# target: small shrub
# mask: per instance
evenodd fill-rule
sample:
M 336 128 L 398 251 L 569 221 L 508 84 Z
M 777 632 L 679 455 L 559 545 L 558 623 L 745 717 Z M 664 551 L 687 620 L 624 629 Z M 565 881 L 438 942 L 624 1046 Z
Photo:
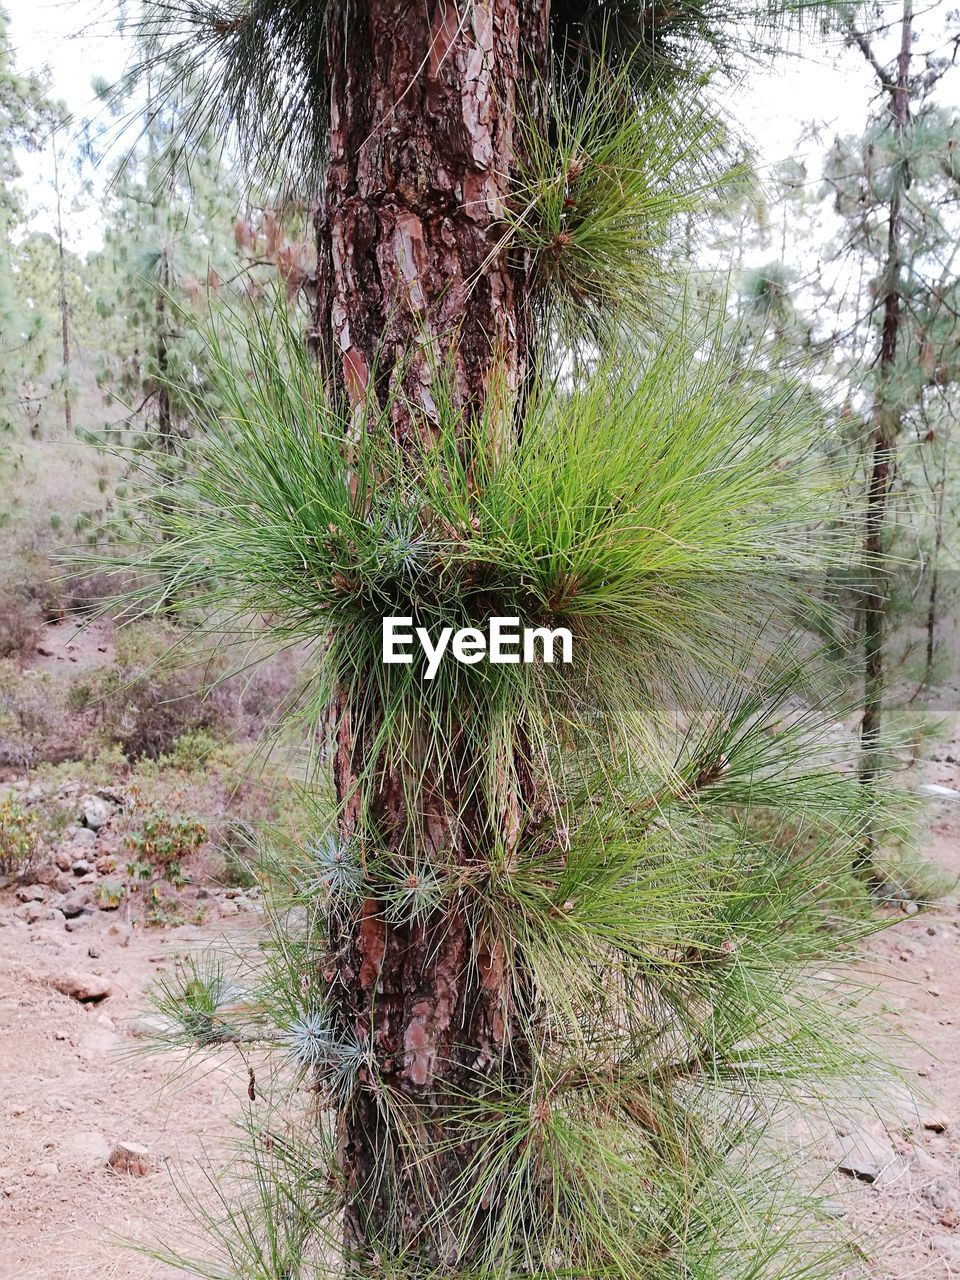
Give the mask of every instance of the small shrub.
M 223 884 L 227 887 L 244 889 L 254 887 L 257 883 L 257 878 L 249 866 L 233 848 L 226 848 L 224 852 L 224 868 L 220 878 Z
M 40 844 L 39 824 L 36 815 L 8 797 L 0 802 L 0 873 L 20 875 L 27 871 L 37 857 Z
M 159 669 L 177 640 L 177 634 L 174 629 L 161 623 L 146 621 L 127 624 L 119 628 L 115 638 L 116 661 L 119 669 L 133 673 L 149 667 Z
M 881 895 L 893 904 L 915 903 L 923 907 L 932 906 L 956 888 L 957 879 L 935 860 L 926 858 L 913 848 L 902 846 L 878 851 L 874 861 L 885 888 Z
M 0 662 L 0 723 L 29 739 L 43 737 L 54 729 L 61 717 L 55 684 L 47 673 L 23 673 L 13 661 Z
M 247 822 L 241 821 L 227 823 L 220 832 L 216 847 L 224 860 L 217 876 L 218 881 L 227 887 L 244 889 L 254 887 L 258 882 L 252 868 L 257 856 L 257 841 L 253 830 Z
M 165 897 L 159 885 L 153 885 L 147 893 L 145 902 L 146 908 L 146 924 L 156 927 L 172 927 L 183 923 L 183 916 L 178 904 Z
M 162 756 L 160 762 L 163 766 L 188 772 L 193 772 L 204 768 L 216 746 L 214 739 L 205 729 L 188 730 L 177 739 L 170 753 Z
M 179 889 L 183 888 L 186 883 L 186 878 L 183 873 L 181 865 L 179 861 L 174 861 L 167 866 L 164 873 L 164 877 L 174 888 Z
M 23 657 L 35 651 L 39 638 L 42 620 L 40 605 L 29 598 L 19 586 L 0 588 L 0 658 Z
M 124 872 L 129 879 L 134 882 L 147 881 L 151 879 L 153 872 L 149 864 L 139 860 L 134 860 L 126 864 L 124 868 Z
M 116 666 L 102 675 L 96 695 L 105 733 L 122 748 L 128 760 L 146 758 L 156 760 L 172 752 L 180 738 L 189 733 L 214 729 L 222 724 L 222 713 L 215 700 L 204 698 L 204 683 L 216 674 L 178 652 L 175 667 L 169 659 L 178 637 L 173 629 L 156 623 L 138 623 L 122 627 L 116 637 Z
M 15 767 L 30 767 L 39 761 L 55 762 L 81 758 L 85 749 L 84 735 L 91 727 L 79 714 L 68 714 L 69 673 L 63 670 L 56 672 L 22 669 L 14 659 L 0 660 L 0 761 Z
M 59 580 L 60 574 L 50 558 L 50 534 L 35 531 L 20 536 L 5 547 L 5 560 L 0 581 L 0 620 L 8 626 L 19 621 L 19 625 L 30 624 L 38 630 L 43 622 L 59 620 L 62 616 L 62 605 Z M 28 648 L 19 652 L 29 652 Z
M 103 880 L 97 885 L 95 891 L 95 901 L 102 910 L 116 910 L 121 905 L 124 895 L 124 889 L 122 885 L 114 881 Z
M 137 586 L 135 577 L 124 570 L 104 569 L 97 571 L 71 575 L 63 585 L 63 603 L 67 611 L 80 615 L 92 614 L 109 602 L 130 593 Z
M 19 740 L 8 737 L 0 732 L 0 767 L 24 770 L 32 767 L 35 762 L 36 754 L 30 746 Z
M 89 778 L 98 785 L 110 785 L 115 783 L 118 778 L 125 776 L 129 769 L 129 763 L 123 753 L 122 749 L 115 743 L 100 749 L 88 767 Z
M 228 699 L 234 727 L 238 737 L 256 740 L 277 724 L 284 714 L 296 701 L 296 692 L 302 679 L 305 654 L 301 649 L 292 649 L 271 656 L 251 669 L 224 682 L 220 687 L 224 698 Z
M 41 826 L 44 840 L 49 844 L 54 844 L 61 838 L 68 827 L 74 819 L 73 811 L 54 796 L 48 796 L 41 800 L 31 811 L 36 813 Z
M 93 690 L 91 685 L 85 681 L 70 687 L 67 693 L 67 705 L 70 710 L 79 713 L 87 709 L 93 697 Z
M 158 870 L 174 883 L 180 878 L 180 865 L 185 858 L 199 851 L 207 837 L 206 827 L 195 819 L 175 817 L 157 809 L 147 814 L 139 831 L 127 833 L 126 846 L 135 856 L 135 860 Z

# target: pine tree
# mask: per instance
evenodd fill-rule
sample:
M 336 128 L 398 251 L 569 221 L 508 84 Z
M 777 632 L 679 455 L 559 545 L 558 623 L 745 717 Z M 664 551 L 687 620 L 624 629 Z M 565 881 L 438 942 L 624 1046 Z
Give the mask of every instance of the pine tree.
M 932 617 L 928 606 L 925 681 L 932 667 L 938 578 L 937 565 L 943 546 L 943 508 L 949 452 L 948 423 L 957 375 L 954 312 L 959 282 L 954 267 L 958 199 L 954 154 L 958 139 L 956 118 L 936 104 L 940 81 L 951 64 L 950 56 L 926 56 L 921 70 L 912 58 L 918 23 L 910 0 L 904 0 L 898 26 L 899 48 L 889 65 L 878 55 L 876 38 L 848 15 L 844 24 L 849 40 L 861 52 L 876 77 L 883 104 L 861 139 L 838 139 L 829 158 L 826 175 L 835 206 L 845 220 L 844 242 L 860 256 L 867 286 L 848 344 L 874 347 L 863 386 L 869 397 L 867 453 L 867 519 L 864 543 L 865 588 L 861 600 L 864 682 L 860 777 L 866 787 L 875 787 L 884 764 L 884 710 L 891 702 L 892 633 L 896 618 L 896 579 L 891 580 L 890 557 L 902 564 L 920 557 L 915 570 L 920 573 L 930 552 Z M 875 884 L 883 878 L 876 856 L 876 833 L 868 831 L 860 864 Z M 925 515 L 922 489 L 933 490 Z
M 48 193 L 35 192 L 30 214 L 9 250 L 8 262 L 16 295 L 16 306 L 30 335 L 29 358 L 23 360 L 20 372 L 23 380 L 22 406 L 28 411 L 34 432 L 40 432 L 48 404 L 53 419 L 60 415 L 67 433 L 73 430 L 72 412 L 76 378 L 73 362 L 94 339 L 94 308 L 84 260 L 72 246 L 74 218 L 82 211 L 90 192 L 85 151 L 72 136 L 73 122 L 64 103 L 47 100 L 34 144 L 47 158 Z M 38 213 L 49 217 L 51 230 L 39 230 L 35 224 Z
M 722 131 L 698 103 L 696 53 L 731 50 L 727 5 L 551 7 L 542 0 L 435 5 L 364 3 L 159 7 L 149 74 L 208 77 L 192 111 L 225 110 L 242 154 L 280 168 L 315 203 L 318 256 L 307 350 L 284 318 L 249 317 L 208 337 L 217 411 L 202 404 L 181 487 L 160 513 L 164 534 L 146 564 L 177 581 L 183 609 L 263 616 L 278 639 L 316 642 L 302 719 L 323 729 L 332 794 L 313 798 L 311 824 L 268 870 L 276 926 L 259 973 L 198 961 L 158 993 L 171 1043 L 275 1050 L 277 1083 L 307 1082 L 316 1100 L 294 1133 L 278 1108 L 252 1115 L 248 1190 L 215 1189 L 207 1211 L 221 1253 L 201 1274 L 229 1277 L 746 1277 L 831 1274 L 839 1253 L 777 1163 L 768 1123 L 785 1101 L 870 1067 L 855 1008 L 831 1008 L 815 971 L 858 931 L 859 901 L 845 871 L 863 832 L 862 790 L 823 747 L 826 710 L 800 675 L 810 655 L 776 647 L 773 619 L 804 596 L 792 576 L 843 561 L 843 538 L 828 523 L 832 490 L 817 461 L 818 410 L 802 385 L 750 368 L 723 329 L 688 312 L 666 329 L 669 246 L 726 169 Z M 573 633 L 572 663 L 503 664 L 384 665 L 380 649 L 385 615 L 485 632 L 496 615 Z M 802 686 L 810 709 L 789 720 L 787 701 Z M 251 1058 L 251 1101 L 266 1087 Z
M 862 779 L 871 788 L 894 757 L 892 746 L 910 732 L 910 708 L 934 674 L 938 618 L 951 615 L 951 592 L 942 597 L 943 567 L 951 562 L 947 493 L 955 441 L 950 440 L 956 393 L 956 220 L 960 197 L 954 162 L 958 124 L 941 84 L 952 71 L 952 42 L 944 29 L 942 52 L 935 52 L 941 15 L 925 12 L 915 19 L 908 5 L 896 19 L 861 28 L 864 12 L 841 12 L 837 23 L 850 48 L 846 58 L 865 58 L 876 90 L 866 128 L 860 135 L 836 137 L 825 158 L 822 185 L 815 175 L 778 170 L 767 183 L 776 215 L 751 189 L 738 205 L 724 211 L 720 232 L 753 250 L 770 251 L 780 239 L 778 258 L 739 275 L 742 311 L 763 339 L 763 360 L 787 368 L 807 368 L 821 395 L 828 420 L 822 447 L 844 456 L 870 498 L 870 530 L 859 572 L 842 576 L 847 586 L 844 628 L 859 629 L 862 661 L 847 665 L 848 688 L 858 681 L 862 703 Z M 880 830 L 868 834 L 859 858 L 864 875 L 886 892 L 903 890 L 895 860 Z M 840 232 L 825 236 L 826 213 L 841 218 Z M 781 232 L 789 219 L 791 250 Z
M 221 165 L 218 145 L 209 137 L 192 138 L 190 173 L 169 177 L 165 160 L 171 140 L 181 136 L 184 108 L 159 99 L 156 86 L 147 84 L 145 100 L 139 106 L 137 143 L 123 152 L 115 165 L 102 250 L 92 258 L 90 273 L 106 335 L 98 380 L 115 398 L 128 406 L 131 421 L 151 448 L 175 456 L 184 423 L 184 406 L 196 353 L 191 333 L 182 327 L 177 312 L 205 296 L 232 267 L 232 230 L 236 198 L 228 167 Z M 129 93 L 104 86 L 102 92 L 126 127 L 131 129 Z
M 36 148 L 40 146 L 54 109 L 38 76 L 19 76 L 14 66 L 7 31 L 8 15 L 0 8 L 0 379 L 4 388 L 0 400 L 0 426 L 7 428 L 11 425 L 19 387 L 25 373 L 32 372 L 33 347 L 37 334 L 37 325 L 20 303 L 11 267 L 14 233 L 24 218 L 22 196 L 16 185 L 20 175 L 16 157 L 17 148 Z
M 887 251 L 881 279 L 883 318 L 880 338 L 878 383 L 876 392 L 864 548 L 868 571 L 873 580 L 863 597 L 864 707 L 861 728 L 862 758 L 860 777 L 865 786 L 875 787 L 880 771 L 877 755 L 880 742 L 884 681 L 884 640 L 885 594 L 884 573 L 885 531 L 893 454 L 901 425 L 899 409 L 890 387 L 901 337 L 902 253 L 903 200 L 907 170 L 902 160 L 892 166 L 888 211 Z M 901 24 L 901 43 L 894 79 L 884 76 L 883 86 L 890 89 L 893 148 L 902 153 L 909 114 L 911 48 L 913 37 L 913 0 L 904 0 Z M 862 864 L 872 873 L 873 834 L 868 830 Z
M 50 141 L 52 156 L 53 184 L 55 199 L 57 255 L 57 291 L 61 345 L 61 375 L 65 429 L 69 434 L 73 429 L 72 404 L 70 381 L 71 365 L 71 336 L 72 332 L 69 281 L 68 254 L 65 237 L 64 220 L 64 205 L 65 201 L 64 172 L 67 160 L 66 148 L 60 137 L 69 122 L 65 120 L 53 128 Z

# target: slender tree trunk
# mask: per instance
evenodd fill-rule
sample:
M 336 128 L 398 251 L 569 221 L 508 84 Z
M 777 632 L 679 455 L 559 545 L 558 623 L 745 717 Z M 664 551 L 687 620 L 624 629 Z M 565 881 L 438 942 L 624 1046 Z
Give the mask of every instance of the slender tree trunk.
M 931 570 L 931 580 L 926 619 L 926 636 L 924 669 L 920 689 L 928 688 L 932 676 L 935 652 L 939 586 L 939 567 L 944 538 L 943 533 L 943 521 L 947 475 L 947 453 L 945 449 L 943 462 L 938 482 L 935 509 L 935 534 Z
M 158 447 L 164 452 L 173 454 L 175 446 L 173 431 L 173 421 L 168 383 L 169 369 L 169 344 L 170 338 L 167 311 L 167 297 L 166 292 L 169 287 L 169 271 L 167 258 L 164 250 L 155 305 L 156 326 L 155 335 L 155 349 L 158 380 L 157 401 Z
M 865 570 L 868 580 L 862 603 L 864 662 L 864 693 L 861 738 L 860 781 L 872 789 L 877 783 L 885 682 L 885 642 L 887 591 L 883 562 L 886 540 L 889 497 L 902 414 L 891 382 L 896 363 L 901 320 L 902 257 L 901 246 L 905 162 L 901 159 L 893 175 L 888 220 L 887 252 L 882 282 L 883 309 L 877 390 L 873 415 L 864 548 Z M 913 11 L 912 0 L 904 0 L 896 78 L 891 87 L 893 127 L 898 146 L 902 147 L 909 111 L 909 80 Z M 859 868 L 872 879 L 876 878 L 874 866 L 875 832 L 868 828 L 858 860 Z
M 529 364 L 526 268 L 503 250 L 499 222 L 516 164 L 519 101 L 530 111 L 547 73 L 547 0 L 343 0 L 330 15 L 327 53 L 331 82 L 329 169 L 324 200 L 318 214 L 318 297 L 311 340 L 336 386 L 355 404 L 368 395 L 387 408 L 393 437 L 413 448 L 438 426 L 434 393 L 441 374 L 465 420 L 478 415 L 492 394 L 501 397 L 507 431 Z M 479 1206 L 467 1239 L 428 1226 L 430 1189 L 439 1194 L 468 1164 L 470 1151 L 447 1148 L 432 1161 L 428 1153 L 443 1135 L 444 1110 L 456 1096 L 525 1070 L 523 1038 L 501 946 L 481 937 L 454 894 L 451 905 L 419 921 L 389 924 L 377 899 L 365 901 L 359 922 L 346 916 L 334 922 L 329 967 L 343 1028 L 372 1048 L 372 1062 L 341 1121 L 341 1163 L 348 1190 L 344 1241 L 359 1274 L 380 1274 L 381 1249 L 404 1254 L 412 1275 L 422 1268 L 464 1267 L 483 1233 L 486 1207 Z M 378 777 L 363 816 L 356 788 L 380 717 L 376 705 L 354 706 L 344 694 L 334 709 L 335 773 L 344 840 L 366 833 L 401 859 L 409 859 L 412 839 L 420 856 L 454 874 L 487 861 L 499 836 L 500 847 L 516 836 L 517 813 L 531 785 L 518 741 L 512 799 L 499 814 L 487 811 L 475 785 L 481 764 L 455 743 L 443 769 L 425 762 L 417 787 L 420 812 L 410 813 L 406 779 L 388 772 Z M 420 1163 L 397 1137 L 405 1124 L 417 1130 Z
M 60 176 L 60 158 L 57 151 L 56 132 L 54 132 L 53 143 L 54 173 L 54 184 L 56 200 L 57 235 L 59 266 L 59 306 L 61 323 L 64 412 L 65 427 L 68 433 L 72 433 L 72 408 L 69 382 L 70 348 L 69 308 L 67 289 L 65 250 L 62 217 L 62 198 Z
M 157 373 L 157 390 L 156 395 L 158 448 L 165 453 L 173 453 L 175 448 L 170 396 L 168 383 L 170 334 L 167 310 L 167 294 L 171 281 L 170 261 L 168 247 L 162 240 L 161 196 L 156 169 L 158 150 L 156 131 L 157 108 L 153 104 L 152 85 L 148 79 L 147 94 L 146 130 L 148 153 L 148 182 L 155 184 L 150 205 L 152 222 L 156 238 L 158 257 L 157 286 L 154 308 L 155 317 L 154 344 Z

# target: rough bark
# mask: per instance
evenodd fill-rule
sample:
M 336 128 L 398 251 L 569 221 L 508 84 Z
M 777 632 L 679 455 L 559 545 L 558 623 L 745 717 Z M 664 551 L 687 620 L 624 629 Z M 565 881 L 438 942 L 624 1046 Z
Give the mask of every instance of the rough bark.
M 880 342 L 877 394 L 875 398 L 868 484 L 864 549 L 868 584 L 862 600 L 864 663 L 864 697 L 861 730 L 860 780 L 865 786 L 874 787 L 877 781 L 885 683 L 885 640 L 887 596 L 883 562 L 886 538 L 889 496 L 895 464 L 896 445 L 903 416 L 890 385 L 896 362 L 901 324 L 903 191 L 906 177 L 902 160 L 892 182 L 888 219 L 887 251 L 882 283 L 883 315 Z M 912 0 L 904 0 L 900 47 L 895 78 L 889 79 L 878 69 L 881 85 L 890 92 L 893 128 L 898 144 L 902 144 L 909 114 L 909 79 L 913 13 Z M 871 879 L 877 878 L 873 865 L 874 833 L 868 828 L 858 863 Z M 869 46 L 862 36 L 857 40 L 872 66 L 877 62 L 869 56 Z
M 518 388 L 524 376 L 528 333 L 524 265 L 507 253 L 500 219 L 516 163 L 518 98 L 533 103 L 547 65 L 547 0 L 433 0 L 429 3 L 368 1 L 349 5 L 349 23 L 337 12 L 330 19 L 328 55 L 332 83 L 329 169 L 324 200 L 318 215 L 319 287 L 313 339 L 341 386 L 355 399 L 365 394 L 372 378 L 381 404 L 399 389 L 431 419 L 437 373 L 447 373 L 456 405 L 480 409 L 495 378 L 508 390 Z M 396 396 L 390 410 L 396 433 L 401 439 L 412 429 L 409 408 Z
M 479 415 L 491 394 L 505 396 L 503 421 L 508 423 L 527 370 L 529 334 L 526 266 L 506 252 L 499 222 L 518 157 L 518 102 L 535 103 L 548 67 L 548 0 L 354 0 L 329 20 L 330 158 L 324 199 L 318 214 L 318 296 L 311 339 L 337 387 L 354 403 L 371 393 L 388 411 L 394 437 L 412 446 L 435 428 L 437 377 L 444 375 L 454 404 L 467 417 Z M 523 1042 L 502 946 L 476 934 L 458 895 L 427 918 L 389 924 L 376 897 L 333 921 L 328 978 L 344 1029 L 372 1048 L 373 1060 L 341 1121 L 341 1163 L 348 1190 L 344 1241 L 359 1274 L 379 1274 L 381 1249 L 403 1253 L 411 1270 L 464 1267 L 483 1235 L 485 1210 L 481 1209 L 465 1239 L 427 1225 L 429 1201 L 463 1171 L 472 1153 L 465 1148 L 448 1149 L 414 1168 L 397 1135 L 404 1125 L 413 1126 L 421 1156 L 443 1137 L 447 1112 L 457 1092 L 477 1093 L 496 1077 L 523 1070 Z M 455 742 L 443 773 L 426 763 L 416 780 L 417 813 L 408 812 L 411 791 L 404 778 L 384 773 L 369 787 L 362 829 L 356 785 L 377 727 L 377 707 L 351 705 L 345 694 L 335 708 L 335 778 L 345 839 L 369 833 L 402 861 L 412 848 L 453 877 L 485 863 L 494 833 L 515 827 L 516 814 L 487 812 L 474 787 L 476 765 Z

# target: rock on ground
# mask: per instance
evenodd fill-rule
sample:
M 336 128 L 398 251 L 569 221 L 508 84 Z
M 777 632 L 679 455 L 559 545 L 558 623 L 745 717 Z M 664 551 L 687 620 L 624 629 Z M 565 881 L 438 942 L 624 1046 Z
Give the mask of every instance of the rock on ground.
M 135 1176 L 144 1176 L 150 1171 L 150 1153 L 147 1147 L 131 1142 L 120 1142 L 114 1146 L 107 1163 L 115 1172 Z
M 98 1003 L 111 995 L 112 989 L 109 983 L 104 979 L 95 975 L 71 974 L 65 974 L 53 979 L 53 985 L 55 989 L 81 1003 Z

